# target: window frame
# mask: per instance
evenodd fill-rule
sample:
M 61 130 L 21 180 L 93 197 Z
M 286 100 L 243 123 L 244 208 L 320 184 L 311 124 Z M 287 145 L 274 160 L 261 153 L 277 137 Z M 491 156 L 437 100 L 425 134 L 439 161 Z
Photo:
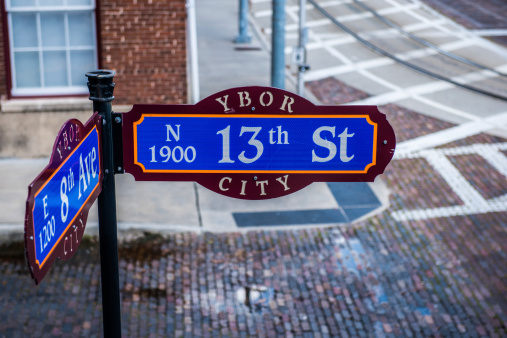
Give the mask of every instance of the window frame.
M 89 93 L 86 85 L 80 86 L 72 86 L 72 77 L 70 51 L 83 50 L 93 51 L 94 62 L 95 68 L 99 68 L 99 52 L 100 42 L 98 34 L 99 30 L 98 19 L 98 5 L 96 0 L 91 0 L 91 5 L 70 6 L 66 3 L 73 0 L 63 0 L 64 5 L 54 6 L 39 6 L 39 0 L 35 0 L 35 6 L 16 8 L 11 6 L 11 0 L 4 0 L 3 13 L 5 64 L 6 69 L 8 98 L 66 97 L 71 96 L 84 96 Z M 40 75 L 40 87 L 16 88 L 16 74 L 14 53 L 18 51 L 30 51 L 37 52 Z M 33 13 L 36 15 L 37 47 L 24 48 L 14 47 L 14 36 L 12 18 L 12 13 Z M 65 46 L 50 48 L 42 46 L 40 13 L 63 13 L 64 17 L 65 41 Z M 67 79 L 68 86 L 44 86 L 44 70 L 43 53 L 46 51 L 61 51 L 65 52 L 66 59 Z M 71 46 L 69 39 L 69 30 L 68 15 L 72 13 L 78 13 L 85 12 L 91 13 L 92 27 L 92 45 L 88 46 Z

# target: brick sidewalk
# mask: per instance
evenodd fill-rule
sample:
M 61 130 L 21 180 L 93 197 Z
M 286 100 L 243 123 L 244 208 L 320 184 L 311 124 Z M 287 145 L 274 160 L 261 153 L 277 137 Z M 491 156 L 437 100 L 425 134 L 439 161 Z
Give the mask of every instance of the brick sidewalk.
M 180 234 L 166 238 L 153 237 L 142 240 L 143 245 L 125 243 L 120 253 L 120 274 L 122 293 L 123 334 L 129 336 L 277 336 L 378 336 L 383 334 L 399 336 L 466 334 L 470 336 L 503 336 L 507 334 L 506 263 L 505 213 L 451 218 L 422 222 L 395 222 L 386 213 L 344 232 L 338 228 L 271 232 L 251 232 L 247 234 Z M 6 337 L 56 335 L 101 335 L 100 277 L 97 242 L 82 245 L 72 262 L 58 262 L 40 286 L 34 287 L 28 277 L 28 273 L 21 259 L 3 259 L 1 307 L 8 310 L 0 322 L 0 334 Z M 237 296 L 246 289 L 266 293 L 266 298 L 254 299 L 251 292 L 249 305 Z

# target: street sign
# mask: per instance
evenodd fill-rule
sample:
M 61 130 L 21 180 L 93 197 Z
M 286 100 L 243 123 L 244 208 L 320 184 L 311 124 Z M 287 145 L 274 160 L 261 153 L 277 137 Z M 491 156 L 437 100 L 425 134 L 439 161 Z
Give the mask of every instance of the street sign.
M 95 113 L 84 126 L 80 121 L 73 119 L 66 122 L 62 127 L 55 142 L 52 155 L 49 164 L 30 185 L 26 207 L 25 226 L 25 248 L 29 267 L 36 284 L 40 283 L 57 257 L 63 260 L 69 259 L 74 255 L 83 235 L 88 215 L 89 209 L 101 191 L 102 173 L 101 127 L 99 114 Z
M 123 143 L 125 171 L 130 173 L 138 180 L 161 181 L 195 181 L 215 192 L 228 196 L 243 199 L 265 199 L 283 196 L 299 190 L 313 182 L 373 181 L 378 174 L 382 173 L 394 154 L 395 138 L 393 130 L 382 113 L 374 106 L 316 106 L 304 98 L 283 90 L 267 87 L 242 87 L 226 90 L 211 96 L 194 105 L 135 105 L 129 113 L 123 114 Z
M 66 261 L 74 255 L 83 236 L 90 207 L 98 196 L 104 336 L 117 335 L 121 330 L 120 297 L 117 246 L 117 228 L 114 175 L 124 171 L 132 174 L 136 180 L 155 181 L 194 181 L 222 195 L 243 199 L 265 199 L 283 196 L 297 191 L 314 182 L 332 182 L 371 181 L 384 170 L 395 153 L 395 135 L 385 116 L 375 106 L 316 106 L 307 100 L 284 90 L 265 87 L 243 87 L 226 90 L 211 96 L 194 105 L 135 105 L 130 113 L 113 114 L 112 110 L 114 70 L 99 70 L 87 73 L 89 91 L 95 113 L 85 125 L 74 119 L 67 121 L 61 129 L 55 143 L 49 165 L 29 186 L 25 220 L 25 250 L 32 278 L 39 284 L 57 257 Z

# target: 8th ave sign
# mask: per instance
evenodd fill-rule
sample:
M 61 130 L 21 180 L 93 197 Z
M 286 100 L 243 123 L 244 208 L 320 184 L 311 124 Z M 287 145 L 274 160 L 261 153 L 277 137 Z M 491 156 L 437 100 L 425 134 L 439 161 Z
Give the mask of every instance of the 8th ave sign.
M 382 173 L 394 154 L 395 138 L 393 130 L 382 113 L 374 106 L 316 106 L 303 98 L 280 89 L 264 87 L 244 87 L 230 89 L 213 95 L 194 105 L 135 105 L 132 111 L 123 115 L 123 141 L 125 170 L 133 175 L 136 180 L 169 181 L 195 181 L 215 192 L 231 197 L 254 200 L 280 197 L 297 191 L 314 182 L 373 181 L 378 174 Z
M 80 121 L 73 119 L 66 122 L 62 127 L 56 139 L 50 162 L 44 171 L 30 184 L 26 210 L 25 225 L 25 245 L 27 258 L 32 276 L 38 285 L 56 258 L 67 260 L 73 256 L 83 236 L 89 209 L 101 191 L 102 172 L 101 145 L 100 138 L 101 134 L 100 117 L 96 112 L 83 127 Z

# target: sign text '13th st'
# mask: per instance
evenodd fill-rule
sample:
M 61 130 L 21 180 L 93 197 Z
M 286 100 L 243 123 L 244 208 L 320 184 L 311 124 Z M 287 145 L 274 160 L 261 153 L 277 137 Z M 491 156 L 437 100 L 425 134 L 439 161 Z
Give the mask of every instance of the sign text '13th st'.
M 196 181 L 214 191 L 232 197 L 248 199 L 261 199 L 277 197 L 294 192 L 315 181 L 360 181 L 373 180 L 376 175 L 382 172 L 393 153 L 394 133 L 382 114 L 374 107 L 348 107 L 315 106 L 308 101 L 293 94 L 275 88 L 250 87 L 227 90 L 210 97 L 193 106 L 134 106 L 133 111 L 124 115 L 124 157 L 126 171 L 132 173 L 137 180 L 183 180 Z

